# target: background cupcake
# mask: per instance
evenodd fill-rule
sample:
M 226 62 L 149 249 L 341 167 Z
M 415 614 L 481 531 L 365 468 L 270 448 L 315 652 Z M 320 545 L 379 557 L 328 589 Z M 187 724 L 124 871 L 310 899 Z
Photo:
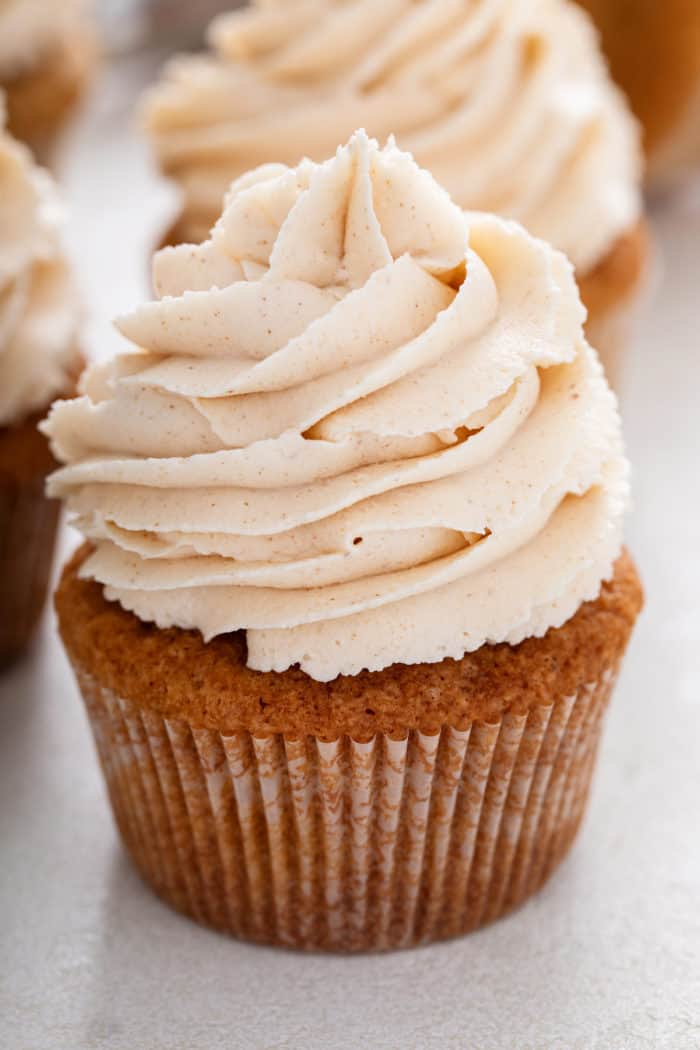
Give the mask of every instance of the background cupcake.
M 648 178 L 655 184 L 664 183 L 700 164 L 700 5 L 694 0 L 605 0 L 579 0 L 594 18 L 601 31 L 604 48 L 615 77 L 628 95 L 631 105 L 643 126 L 645 147 L 648 157 Z
M 565 0 L 496 0 L 488 4 L 415 4 L 402 0 L 382 5 L 381 13 L 360 1 L 309 0 L 299 4 L 261 3 L 216 20 L 210 30 L 211 54 L 174 60 L 146 102 L 146 123 L 163 170 L 178 181 L 184 197 L 182 217 L 171 235 L 173 241 L 202 240 L 217 215 L 229 181 L 256 164 L 280 160 L 294 165 L 305 154 L 318 161 L 335 149 L 336 141 L 360 125 L 383 141 L 390 134 L 444 185 L 460 205 L 511 216 L 566 253 L 574 264 L 589 313 L 591 341 L 610 363 L 623 340 L 628 309 L 641 282 L 647 250 L 641 221 L 639 133 L 622 97 L 610 81 L 593 28 L 584 13 Z
M 86 12 L 87 0 L 62 0 L 58 3 L 48 4 L 43 0 L 5 0 L 0 6 L 0 86 L 6 93 L 8 128 L 14 136 L 28 143 L 42 162 L 48 161 L 56 135 L 81 98 L 93 72 L 96 58 L 96 39 L 93 25 Z
M 628 482 L 615 400 L 582 333 L 583 313 L 570 266 L 562 256 L 504 219 L 464 215 L 410 156 L 357 135 L 329 163 L 263 167 L 238 181 L 209 242 L 159 252 L 154 276 L 159 298 L 120 321 L 121 330 L 142 349 L 87 372 L 81 399 L 56 404 L 45 427 L 58 458 L 69 464 L 50 480 L 51 494 L 64 497 L 88 543 L 66 570 L 57 597 L 61 632 L 86 700 L 120 832 L 142 874 L 167 901 L 203 922 L 258 941 L 342 950 L 407 945 L 465 932 L 515 906 L 542 883 L 567 851 L 582 816 L 605 706 L 641 599 L 636 573 L 620 545 Z
M 35 166 L 28 150 L 3 130 L 0 115 L 0 666 L 12 660 L 24 646 L 44 604 L 59 505 L 45 501 L 44 478 L 55 465 L 45 439 L 35 426 L 57 394 L 71 395 L 81 362 L 78 346 L 78 312 L 71 274 L 58 243 L 62 214 L 50 175 Z

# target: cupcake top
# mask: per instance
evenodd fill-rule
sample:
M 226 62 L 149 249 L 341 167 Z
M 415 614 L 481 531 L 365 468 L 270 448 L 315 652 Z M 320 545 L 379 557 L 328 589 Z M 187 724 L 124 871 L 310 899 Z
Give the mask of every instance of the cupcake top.
M 154 259 L 157 298 L 118 322 L 122 332 L 142 349 L 87 371 L 80 398 L 55 404 L 45 428 L 64 467 L 50 479 L 50 494 L 65 498 L 77 526 L 95 545 L 81 572 L 105 585 L 105 596 L 160 627 L 198 628 L 206 638 L 245 628 L 249 667 L 279 672 L 296 663 L 319 681 L 384 666 L 457 658 L 487 642 L 517 642 L 565 622 L 583 602 L 596 596 L 620 550 L 628 483 L 616 402 L 582 333 L 584 314 L 568 260 L 511 221 L 461 211 L 413 158 L 390 143 L 384 150 L 360 131 L 325 164 L 269 165 L 249 173 L 232 186 L 221 218 L 204 245 L 163 249 Z
M 45 0 L 0 0 L 0 79 L 10 79 L 35 66 L 70 29 L 82 19 L 86 5 L 85 0 L 60 0 L 51 4 Z
M 65 391 L 71 376 L 78 371 L 80 361 L 78 334 L 80 311 L 70 268 L 61 250 L 59 237 L 64 218 L 54 183 L 47 172 L 36 166 L 28 149 L 13 139 L 4 129 L 4 116 L 0 94 L 0 426 L 19 422 L 34 412 L 45 408 L 55 396 Z
M 185 194 L 186 228 L 202 238 L 218 214 L 229 181 L 253 166 L 273 160 L 296 165 L 302 154 L 321 161 L 356 127 L 363 126 L 383 141 L 390 133 L 442 182 L 460 206 L 496 212 L 516 219 L 566 253 L 582 274 L 592 269 L 640 216 L 640 155 L 637 126 L 608 75 L 589 16 L 566 0 L 395 0 L 255 0 L 249 8 L 216 19 L 210 30 L 211 55 L 175 59 L 145 103 L 146 122 L 162 167 L 179 181 Z

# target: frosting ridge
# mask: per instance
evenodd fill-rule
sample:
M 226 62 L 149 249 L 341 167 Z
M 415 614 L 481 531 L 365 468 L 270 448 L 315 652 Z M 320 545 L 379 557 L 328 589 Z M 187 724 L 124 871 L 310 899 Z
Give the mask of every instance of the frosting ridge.
M 359 125 L 382 141 L 390 134 L 442 183 L 461 206 L 507 215 L 565 252 L 582 274 L 590 270 L 639 218 L 641 163 L 637 126 L 608 74 L 590 18 L 568 0 L 438 0 L 417 4 L 411 0 L 391 0 L 380 5 L 364 0 L 258 0 L 245 9 L 217 18 L 210 29 L 211 54 L 177 58 L 167 66 L 164 78 L 146 97 L 145 118 L 161 166 L 179 182 L 184 194 L 186 227 L 192 239 L 203 239 L 220 210 L 222 197 L 231 179 L 272 158 L 296 165 L 302 153 L 321 161 Z
M 70 376 L 79 369 L 78 330 L 79 310 L 70 267 L 60 249 L 60 233 L 63 217 L 55 186 L 49 174 L 35 165 L 28 149 L 13 139 L 4 129 L 4 115 L 0 96 L 0 426 L 17 422 L 48 404 L 52 398 L 65 390 Z
M 487 642 L 515 642 L 560 624 L 597 593 L 620 550 L 628 483 L 616 404 L 582 330 L 584 316 L 570 263 L 511 221 L 461 211 L 435 181 L 392 143 L 382 150 L 361 131 L 328 162 L 259 168 L 231 188 L 223 214 L 204 245 L 165 249 L 154 257 L 154 283 L 160 297 L 118 321 L 122 332 L 141 349 L 86 372 L 80 398 L 55 404 L 45 428 L 57 457 L 67 463 L 50 480 L 50 494 L 65 498 L 75 523 L 95 545 L 81 572 L 105 585 L 105 594 L 146 621 L 201 630 L 205 638 L 245 628 L 250 667 L 280 671 L 296 663 L 320 681 L 389 665 L 456 658 Z

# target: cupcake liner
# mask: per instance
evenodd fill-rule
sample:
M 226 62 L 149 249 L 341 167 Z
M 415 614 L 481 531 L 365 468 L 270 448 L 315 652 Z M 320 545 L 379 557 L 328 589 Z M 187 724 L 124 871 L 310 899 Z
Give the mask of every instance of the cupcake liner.
M 32 474 L 25 479 L 0 476 L 0 668 L 9 664 L 19 655 L 29 640 L 44 607 L 50 578 L 60 507 L 57 501 L 47 501 L 44 495 L 44 472 Z
M 604 712 L 616 674 L 610 671 L 572 695 L 521 714 L 507 713 L 494 723 L 476 721 L 461 730 L 446 726 L 434 736 L 412 731 L 404 740 L 379 735 L 370 740 L 269 737 L 259 739 L 244 731 L 226 735 L 170 719 L 118 696 L 76 666 L 119 831 L 144 880 L 169 904 L 200 922 L 248 940 L 305 949 L 348 951 L 406 947 L 463 934 L 504 914 L 538 890 L 568 851 L 584 813 Z

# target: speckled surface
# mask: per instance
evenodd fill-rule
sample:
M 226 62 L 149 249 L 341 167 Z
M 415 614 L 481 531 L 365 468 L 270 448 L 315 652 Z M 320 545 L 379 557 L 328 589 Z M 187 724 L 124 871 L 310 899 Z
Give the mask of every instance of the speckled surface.
M 700 379 L 700 190 L 657 205 L 653 221 L 665 265 L 655 301 L 647 304 L 623 399 L 629 445 L 635 468 L 636 505 L 628 537 L 646 580 L 648 605 L 637 630 L 610 716 L 588 819 L 573 852 L 540 896 L 513 916 L 464 940 L 407 953 L 351 958 L 305 956 L 242 945 L 198 927 L 168 910 L 142 885 L 118 846 L 81 704 L 47 616 L 38 643 L 24 664 L 0 680 L 0 1046 L 13 1050 L 351 1050 L 359 1046 L 382 1050 L 688 1050 L 700 1047 L 700 776 L 697 769 L 700 744 L 700 590 L 697 390 Z M 144 71 L 136 66 L 109 78 L 75 133 L 63 173 L 73 208 L 72 245 L 82 258 L 84 284 L 93 316 L 89 328 L 92 349 L 104 356 L 119 345 L 105 319 L 139 299 L 145 286 L 147 250 L 165 226 L 169 197 L 148 175 L 141 146 L 127 137 L 127 101 L 122 84 L 136 86 Z

